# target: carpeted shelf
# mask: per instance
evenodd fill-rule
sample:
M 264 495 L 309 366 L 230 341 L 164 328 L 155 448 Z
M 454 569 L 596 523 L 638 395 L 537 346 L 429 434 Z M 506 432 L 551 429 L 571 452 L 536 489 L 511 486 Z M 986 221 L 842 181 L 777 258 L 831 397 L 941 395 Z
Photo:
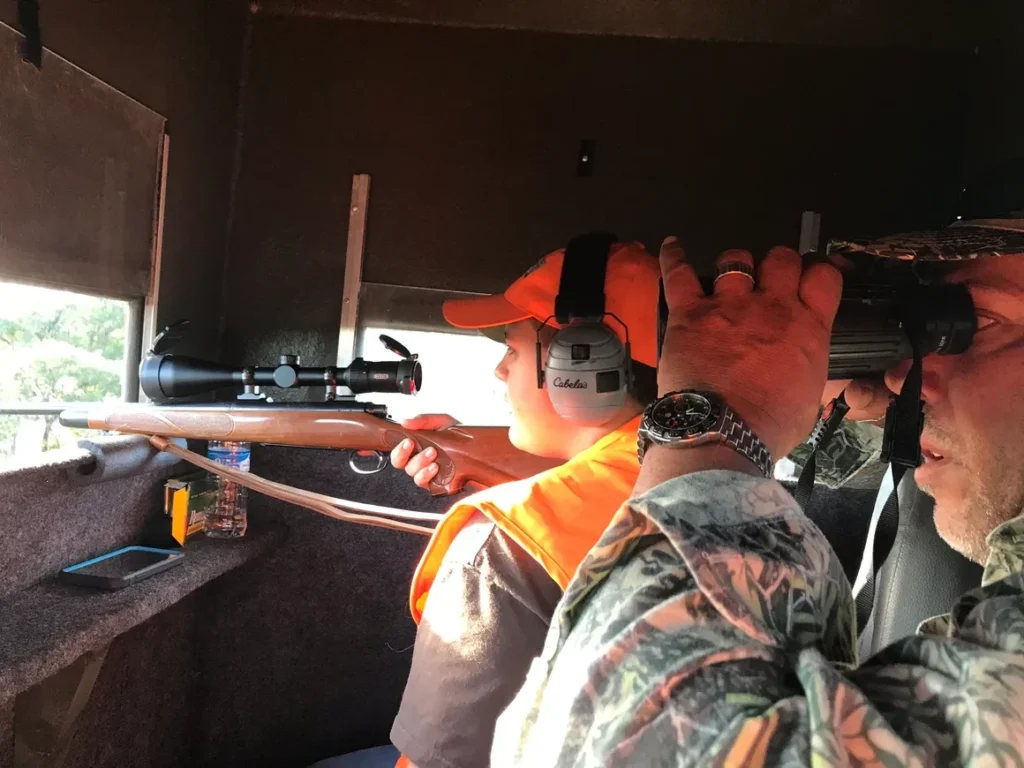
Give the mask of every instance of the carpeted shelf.
M 0 600 L 0 701 L 27 689 L 68 665 L 85 652 L 103 647 L 119 635 L 142 623 L 215 578 L 259 556 L 284 540 L 287 527 L 270 521 L 250 519 L 250 530 L 242 540 L 218 541 L 201 537 L 186 544 L 184 561 L 179 565 L 121 590 L 109 591 L 62 584 L 54 577 Z

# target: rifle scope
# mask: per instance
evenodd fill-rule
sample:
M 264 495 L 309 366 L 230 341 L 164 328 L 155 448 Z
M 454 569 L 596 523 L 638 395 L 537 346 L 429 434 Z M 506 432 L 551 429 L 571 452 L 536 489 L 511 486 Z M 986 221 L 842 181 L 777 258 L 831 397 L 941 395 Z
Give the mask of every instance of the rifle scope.
M 282 355 L 276 367 L 235 367 L 185 356 L 169 354 L 154 354 L 146 357 L 140 368 L 140 382 L 143 392 L 153 401 L 163 401 L 169 398 L 184 397 L 240 385 L 249 393 L 256 387 L 294 388 L 312 386 L 324 386 L 330 400 L 337 386 L 346 386 L 354 393 L 388 393 L 415 394 L 422 386 L 422 368 L 415 356 L 409 355 L 396 362 L 367 361 L 359 357 L 346 367 L 328 367 L 316 368 L 302 367 L 295 355 Z

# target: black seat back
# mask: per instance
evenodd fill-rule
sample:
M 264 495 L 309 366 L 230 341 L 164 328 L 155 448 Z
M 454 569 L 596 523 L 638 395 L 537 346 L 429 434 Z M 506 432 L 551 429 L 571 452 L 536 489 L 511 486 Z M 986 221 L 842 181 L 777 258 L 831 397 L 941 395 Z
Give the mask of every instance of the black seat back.
M 907 472 L 899 488 L 899 526 L 893 548 L 878 574 L 873 613 L 860 639 L 861 659 L 901 638 L 914 633 L 922 620 L 947 612 L 960 595 L 980 584 L 982 568 L 955 551 L 939 537 L 934 524 L 932 499 L 917 488 L 911 472 Z

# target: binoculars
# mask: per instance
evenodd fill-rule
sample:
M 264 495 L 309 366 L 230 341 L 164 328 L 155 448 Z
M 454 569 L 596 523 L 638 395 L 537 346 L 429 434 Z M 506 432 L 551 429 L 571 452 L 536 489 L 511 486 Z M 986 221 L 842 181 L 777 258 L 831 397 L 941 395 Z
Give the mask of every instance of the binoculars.
M 931 354 L 958 354 L 968 350 L 977 327 L 977 319 L 969 292 L 965 286 L 929 281 L 912 264 L 875 261 L 844 275 L 844 288 L 831 336 L 828 373 L 829 380 L 877 378 L 902 361 L 913 357 L 915 349 L 921 357 Z M 659 299 L 658 350 L 660 356 L 668 317 L 668 309 L 662 288 Z M 713 292 L 713 280 L 702 279 L 702 284 L 709 295 Z

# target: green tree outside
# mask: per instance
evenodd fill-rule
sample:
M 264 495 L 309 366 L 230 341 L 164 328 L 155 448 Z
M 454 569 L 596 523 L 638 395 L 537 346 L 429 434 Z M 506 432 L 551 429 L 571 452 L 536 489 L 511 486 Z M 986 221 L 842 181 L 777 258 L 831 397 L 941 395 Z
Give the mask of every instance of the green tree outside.
M 64 305 L 40 311 L 32 310 L 0 317 L 0 401 L 20 404 L 58 402 L 94 402 L 121 398 L 124 363 L 127 308 L 122 301 L 84 297 L 79 301 L 70 301 Z M 73 445 L 80 435 L 57 424 L 55 416 L 0 416 L 0 457 Z
M 31 346 L 47 340 L 66 342 L 77 349 L 98 353 L 107 360 L 123 360 L 125 347 L 126 307 L 122 302 L 101 299 L 87 306 L 72 305 L 44 314 L 36 312 L 15 320 L 0 318 L 0 346 Z

